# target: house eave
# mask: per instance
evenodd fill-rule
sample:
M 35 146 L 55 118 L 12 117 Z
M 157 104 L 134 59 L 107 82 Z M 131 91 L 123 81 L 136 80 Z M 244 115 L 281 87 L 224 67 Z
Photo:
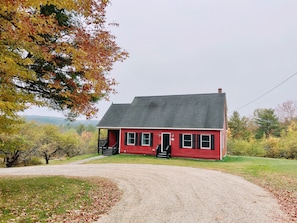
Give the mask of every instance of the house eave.
M 221 128 L 196 128 L 188 127 L 190 128 L 182 127 L 115 127 L 101 126 L 97 126 L 97 128 L 112 129 L 118 129 L 116 130 L 123 129 L 145 129 L 160 130 L 164 129 L 169 130 L 190 130 L 211 131 L 221 131 L 225 129 Z
M 97 129 L 107 129 L 116 130 L 120 130 L 121 128 L 121 127 L 107 126 L 96 126 Z

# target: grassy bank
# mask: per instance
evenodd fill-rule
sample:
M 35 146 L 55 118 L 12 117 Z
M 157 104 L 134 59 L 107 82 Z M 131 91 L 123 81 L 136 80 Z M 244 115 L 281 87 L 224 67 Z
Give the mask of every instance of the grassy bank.
M 52 165 L 65 164 L 73 162 L 78 161 L 89 158 L 98 156 L 98 154 L 96 153 L 92 154 L 88 154 L 80 155 L 69 158 L 67 157 L 59 159 L 54 159 L 49 161 L 49 164 Z M 45 164 L 45 162 L 43 159 L 43 164 Z
M 100 178 L 85 179 L 79 178 L 70 178 L 55 176 L 53 177 L 5 177 L 0 179 L 0 222 L 64 222 L 65 218 L 69 222 L 76 222 L 78 218 L 82 222 L 94 222 L 99 215 L 107 211 L 112 207 L 114 203 L 120 199 L 121 193 L 113 183 L 106 179 Z
M 157 159 L 154 157 L 149 156 L 127 155 L 120 154 L 122 155 L 113 156 L 102 159 L 89 162 L 90 163 L 120 163 L 143 164 L 164 165 L 187 166 L 185 167 L 203 168 L 222 171 L 236 175 L 241 176 L 250 181 L 263 187 L 272 193 L 278 200 L 284 211 L 288 213 L 293 220 L 297 221 L 297 160 L 276 159 L 253 157 L 249 157 L 231 156 L 227 157 L 222 161 L 211 161 L 175 158 L 169 159 Z

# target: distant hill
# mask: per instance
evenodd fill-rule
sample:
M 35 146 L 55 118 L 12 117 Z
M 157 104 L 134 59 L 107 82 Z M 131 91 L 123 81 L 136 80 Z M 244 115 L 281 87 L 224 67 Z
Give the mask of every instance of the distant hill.
M 88 126 L 86 125 L 91 125 L 96 126 L 99 122 L 99 120 L 78 120 L 72 122 L 67 120 L 64 118 L 49 116 L 43 116 L 31 115 L 29 116 L 21 116 L 23 117 L 28 121 L 35 121 L 39 123 L 45 124 L 64 125 L 70 125 L 74 126 L 82 124 Z

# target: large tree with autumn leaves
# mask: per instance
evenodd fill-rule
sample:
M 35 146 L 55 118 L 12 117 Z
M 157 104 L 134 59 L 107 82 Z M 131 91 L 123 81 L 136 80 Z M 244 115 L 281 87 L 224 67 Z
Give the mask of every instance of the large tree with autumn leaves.
M 17 113 L 32 105 L 45 106 L 62 111 L 69 118 L 74 118 L 80 115 L 84 115 L 89 119 L 97 113 L 96 102 L 102 99 L 107 99 L 114 90 L 115 80 L 108 76 L 114 63 L 126 59 L 128 54 L 116 44 L 115 38 L 108 29 L 105 16 L 109 0 L 67 0 L 63 1 L 51 0 L 1 0 L 0 5 L 0 123 L 7 123 L 7 129 L 1 126 L 2 131 L 8 131 L 10 126 L 18 119 Z

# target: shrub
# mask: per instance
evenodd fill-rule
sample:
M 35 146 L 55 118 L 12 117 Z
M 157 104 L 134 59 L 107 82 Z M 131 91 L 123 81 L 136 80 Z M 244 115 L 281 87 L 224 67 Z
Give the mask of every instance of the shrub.
M 31 158 L 24 160 L 23 161 L 24 166 L 30 166 L 37 165 L 41 165 L 43 164 L 39 157 L 31 157 Z
M 289 159 L 296 159 L 297 157 L 297 126 L 295 122 L 292 122 L 288 127 L 286 131 L 283 131 L 281 136 L 279 145 L 280 151 L 280 157 L 283 157 Z
M 263 140 L 265 140 L 266 157 L 275 158 L 279 158 L 280 156 L 280 152 L 279 143 L 280 139 L 275 137 L 269 137 Z
M 249 156 L 264 156 L 265 154 L 265 152 L 262 141 L 256 140 L 249 140 L 237 139 L 233 139 L 228 141 L 228 150 L 230 155 Z

